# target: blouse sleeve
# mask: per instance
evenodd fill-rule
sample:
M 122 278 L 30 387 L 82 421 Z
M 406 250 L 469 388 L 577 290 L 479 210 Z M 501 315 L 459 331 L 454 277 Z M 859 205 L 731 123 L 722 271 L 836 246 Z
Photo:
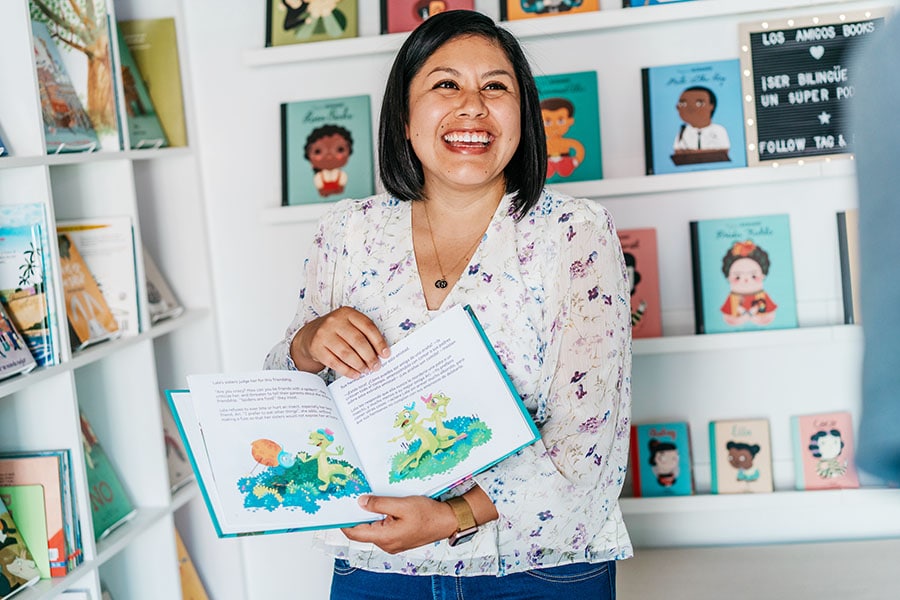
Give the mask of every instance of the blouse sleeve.
M 298 330 L 305 324 L 312 320 L 330 312 L 341 305 L 342 287 L 342 278 L 337 275 L 340 259 L 344 251 L 343 236 L 341 232 L 345 229 L 348 213 L 346 200 L 338 203 L 321 220 L 301 272 L 300 288 L 297 309 L 294 317 L 287 329 L 284 336 L 268 353 L 264 362 L 264 369 L 277 369 L 298 370 L 290 355 L 291 341 Z
M 546 281 L 545 333 L 546 346 L 537 401 L 536 419 L 542 435 L 539 441 L 475 478 L 493 500 L 500 516 L 496 529 L 499 547 L 530 537 L 530 548 L 567 547 L 580 555 L 593 549 L 616 547 L 615 540 L 626 539 L 617 505 L 627 466 L 630 419 L 631 335 L 630 296 L 622 250 L 610 215 L 599 204 L 584 202 L 564 223 L 546 259 L 548 265 L 558 265 Z M 541 556 L 527 556 L 532 565 L 540 565 Z M 614 539 L 604 541 L 597 538 L 608 535 Z

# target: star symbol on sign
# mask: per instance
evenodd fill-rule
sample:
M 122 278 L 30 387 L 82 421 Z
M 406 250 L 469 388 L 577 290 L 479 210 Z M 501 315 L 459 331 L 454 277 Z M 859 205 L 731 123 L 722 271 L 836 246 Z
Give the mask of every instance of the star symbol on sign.
M 825 125 L 830 124 L 831 114 L 824 111 L 818 115 L 818 118 L 821 125 Z

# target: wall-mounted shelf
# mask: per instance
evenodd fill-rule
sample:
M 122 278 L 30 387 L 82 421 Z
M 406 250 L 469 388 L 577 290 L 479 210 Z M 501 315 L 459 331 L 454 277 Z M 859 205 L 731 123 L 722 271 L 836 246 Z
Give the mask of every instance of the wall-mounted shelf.
M 167 148 L 110 152 L 72 153 L 32 156 L 8 156 L 0 158 L 0 169 L 10 169 L 37 166 L 50 166 L 92 163 L 102 161 L 125 160 L 147 160 L 163 158 L 172 158 L 191 155 L 191 150 L 186 147 Z

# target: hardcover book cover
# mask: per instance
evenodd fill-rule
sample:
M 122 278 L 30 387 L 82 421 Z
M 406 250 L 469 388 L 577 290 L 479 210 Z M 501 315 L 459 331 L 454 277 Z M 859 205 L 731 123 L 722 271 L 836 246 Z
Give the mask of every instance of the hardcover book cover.
M 844 319 L 844 324 L 861 324 L 859 288 L 860 279 L 859 264 L 859 238 L 858 209 L 851 209 L 837 213 L 837 227 Z
M 749 419 L 747 420 L 726 420 L 710 421 L 709 432 L 711 467 L 711 493 L 716 494 L 773 492 L 773 479 L 771 445 L 768 419 Z
M 182 441 L 170 407 L 165 398 L 161 398 L 161 410 L 163 430 L 163 435 L 167 460 L 170 489 L 174 492 L 193 479 L 193 473 L 187 453 Z
M 599 0 L 500 0 L 501 20 L 516 20 L 529 18 L 571 14 L 597 11 L 601 9 Z
M 73 350 L 79 350 L 91 344 L 106 340 L 120 335 L 117 322 L 82 256 L 68 234 L 60 233 L 58 238 L 62 279 Z
M 66 521 L 61 476 L 62 468 L 59 457 L 50 455 L 36 456 L 22 456 L 0 455 L 0 486 L 41 485 L 44 492 L 44 512 L 46 520 L 46 533 L 51 577 L 65 576 L 68 572 L 67 559 L 67 534 L 64 528 Z
M 0 227 L 0 297 L 14 326 L 23 337 L 30 352 L 39 366 L 56 364 L 49 318 L 49 310 L 44 267 L 45 263 L 42 228 L 40 224 Z
M 0 304 L 0 379 L 4 379 L 13 375 L 27 373 L 34 369 L 37 365 L 24 339 L 16 329 L 1 302 Z
M 690 495 L 693 493 L 693 476 L 688 422 L 662 422 L 636 425 L 632 426 L 631 444 L 631 463 L 634 497 L 648 497 Z
M 101 150 L 116 151 L 120 149 L 119 128 L 116 111 L 112 51 L 107 15 L 107 0 L 69 0 L 65 2 L 49 2 L 30 0 L 32 21 L 45 25 L 57 48 L 79 98 L 99 139 Z
M 379 519 L 360 508 L 356 499 L 365 492 L 391 496 L 424 495 L 435 497 L 534 442 L 539 436 L 536 428 L 472 312 L 457 304 L 392 346 L 391 355 L 378 371 L 354 380 L 344 377 L 327 384 L 313 373 L 275 370 L 238 374 L 188 375 L 189 390 L 171 390 L 166 392 L 218 535 L 222 537 L 255 533 L 280 533 L 297 530 L 331 528 Z
M 381 33 L 386 34 L 412 31 L 427 18 L 435 14 L 449 10 L 475 10 L 475 0 L 381 0 Z
M 44 493 L 42 485 L 0 485 L 0 510 L 5 506 L 13 523 L 5 517 L 0 516 L 2 528 L 0 532 L 0 554 L 5 555 L 0 561 L 0 594 L 4 589 L 2 576 L 6 574 L 2 564 L 14 564 L 18 560 L 21 573 L 25 573 L 28 562 L 32 560 L 37 579 L 49 579 L 51 575 L 47 540 L 46 516 L 44 510 Z M 16 551 L 14 555 L 3 552 L 3 548 L 8 547 L 10 538 L 17 542 L 11 546 Z M 9 559 L 13 559 L 13 563 L 8 563 Z
M 137 335 L 140 331 L 137 292 L 137 276 L 135 264 L 135 253 L 132 221 L 130 217 L 107 217 L 109 218 L 63 221 L 57 222 L 57 231 L 68 235 L 77 248 L 94 278 L 118 325 L 119 330 L 123 336 Z
M 548 162 L 547 183 L 554 183 L 603 179 L 601 146 L 599 101 L 597 75 L 595 71 L 570 73 L 539 76 L 535 78 L 539 94 L 541 111 L 547 140 Z
M 740 70 L 739 59 L 642 68 L 645 154 L 646 170 L 647 175 L 742 167 L 746 166 Z
M 114 530 L 132 518 L 137 513 L 120 479 L 113 464 L 101 445 L 88 420 L 82 411 L 80 419 L 82 442 L 84 447 L 86 471 L 89 489 L 94 536 L 96 541 L 105 538 Z
M 266 31 L 265 45 L 268 47 L 310 42 L 314 42 L 356 37 L 358 33 L 358 0 L 332 0 L 328 2 L 321 2 L 302 0 L 267 0 Z
M 162 274 L 149 252 L 144 247 L 143 254 L 144 267 L 147 291 L 148 307 L 150 315 L 151 324 L 170 318 L 176 317 L 184 312 L 184 308 L 178 300 L 165 278 Z
M 370 112 L 370 96 L 357 96 L 290 102 L 281 105 L 283 205 L 297 205 L 339 200 L 343 198 L 363 198 L 374 193 L 374 177 L 372 127 Z
M 134 62 L 145 84 L 154 108 L 170 146 L 181 147 L 188 145 L 176 27 L 174 17 L 153 19 L 138 19 L 118 22 L 118 27 L 125 40 Z
M 40 98 L 46 148 L 49 154 L 90 151 L 97 150 L 100 143 L 91 121 L 80 100 L 48 28 L 44 23 L 32 21 L 33 42 L 35 66 Z
M 791 416 L 791 429 L 794 454 L 795 486 L 799 490 L 846 488 L 859 488 L 859 481 L 855 463 L 852 418 L 848 411 L 802 415 Z
M 655 228 L 642 228 L 640 229 L 621 229 L 617 231 L 623 251 L 631 292 L 632 338 L 662 337 L 662 327 L 657 240 Z
M 647 6 L 667 4 L 689 1 L 690 0 L 623 0 L 623 8 L 629 8 Z
M 718 333 L 751 330 L 793 328 L 798 326 L 789 217 L 785 214 L 703 220 L 690 222 L 691 235 L 696 333 Z
M 0 598 L 5 599 L 10 598 L 18 592 L 36 583 L 41 577 L 36 562 L 28 548 L 21 524 L 25 521 L 17 519 L 21 513 L 24 519 L 24 510 L 19 509 L 25 505 L 20 502 L 20 497 L 13 498 L 9 493 L 4 493 L 10 488 L 0 488 Z M 40 494 L 40 486 L 35 486 Z
M 168 141 L 146 85 L 120 28 L 116 28 L 118 37 L 118 46 L 120 58 L 120 69 L 124 94 L 126 114 L 125 119 L 128 129 L 131 149 L 158 148 L 168 146 Z

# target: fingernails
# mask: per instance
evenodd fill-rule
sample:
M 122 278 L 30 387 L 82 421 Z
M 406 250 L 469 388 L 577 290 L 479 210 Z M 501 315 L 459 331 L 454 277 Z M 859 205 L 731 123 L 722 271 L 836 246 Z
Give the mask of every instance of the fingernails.
M 384 358 L 388 358 L 390 355 L 390 349 L 389 347 L 385 347 L 380 353 L 380 355 Z
M 367 506 L 370 496 L 368 495 L 363 495 L 358 498 L 358 503 L 360 507 L 364 508 Z

